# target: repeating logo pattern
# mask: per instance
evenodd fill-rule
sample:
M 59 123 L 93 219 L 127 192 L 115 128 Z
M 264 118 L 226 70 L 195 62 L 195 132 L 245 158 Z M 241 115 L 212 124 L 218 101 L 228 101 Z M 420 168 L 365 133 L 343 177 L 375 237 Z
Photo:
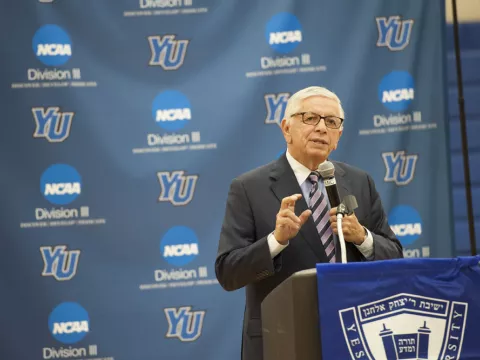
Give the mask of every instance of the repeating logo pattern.
M 189 43 L 189 40 L 176 40 L 176 35 L 170 34 L 161 36 L 157 35 L 148 37 L 151 53 L 151 57 L 149 63 L 150 66 L 159 66 L 164 70 L 168 71 L 177 70 L 183 65 Z
M 53 247 L 51 246 L 42 246 L 40 249 L 44 263 L 44 267 L 42 272 L 42 276 L 51 276 L 58 281 L 64 281 L 72 279 L 76 274 L 81 251 L 79 250 L 73 250 L 67 251 L 67 246 L 63 245 Z
M 33 135 L 34 138 L 44 138 L 48 141 L 54 143 L 63 142 L 69 137 L 74 113 L 72 112 L 60 112 L 60 107 L 50 107 L 46 108 L 42 107 L 33 107 L 32 112 L 36 125 L 35 131 Z
M 90 322 L 88 313 L 82 306 L 77 303 L 71 302 L 64 302 L 57 306 L 50 314 L 48 320 L 48 326 L 53 337 L 60 342 L 67 344 L 71 344 L 76 343 L 83 339 L 90 331 Z
M 152 105 L 152 115 L 156 123 L 165 130 L 172 131 L 177 131 L 182 129 L 192 119 L 192 115 L 190 102 L 186 96 L 179 91 L 171 90 L 167 90 L 156 96 Z
M 198 238 L 193 230 L 185 226 L 175 226 L 168 230 L 160 242 L 160 249 L 162 256 L 166 261 L 175 266 L 182 266 L 191 262 L 195 257 L 199 255 Z
M 173 308 L 165 308 L 164 310 L 168 323 L 168 329 L 166 335 L 167 338 L 176 338 L 183 342 L 191 342 L 196 340 L 202 335 L 203 323 L 205 317 L 206 311 L 192 311 L 192 306 L 183 306 L 185 307 Z
M 193 198 L 198 178 L 198 175 L 185 175 L 185 171 L 181 170 L 169 172 L 158 172 L 157 175 L 159 183 L 160 183 L 161 191 L 158 201 L 161 202 L 169 202 L 175 206 L 184 206 L 191 202 Z
M 56 66 L 65 64 L 69 60 L 72 55 L 72 43 L 67 32 L 57 25 L 49 24 L 41 27 L 35 34 L 32 40 L 32 44 L 33 50 L 37 58 L 44 64 L 50 66 Z
M 265 33 L 266 39 L 271 48 L 277 52 L 284 54 L 291 52 L 301 43 L 303 38 L 302 27 L 297 17 L 292 14 L 283 12 L 285 13 L 280 13 L 273 16 L 266 25 Z
M 393 231 L 401 243 L 405 246 L 410 245 L 416 241 L 420 237 L 422 233 L 422 220 L 417 210 L 410 206 L 406 205 L 398 205 L 391 210 L 388 217 L 389 219 L 389 223 Z
M 404 151 L 398 151 L 396 152 L 386 152 L 382 153 L 382 157 L 385 165 L 386 171 L 384 179 L 385 182 L 394 182 L 398 186 L 403 186 L 407 185 L 414 179 L 417 160 L 418 160 L 418 155 L 414 154 L 406 155 Z
M 40 186 L 41 192 L 46 199 L 53 204 L 58 205 L 65 205 L 74 201 L 82 192 L 82 183 L 80 175 L 74 167 L 66 164 L 54 164 L 45 170 L 40 179 Z
M 409 45 L 413 26 L 415 21 L 411 19 L 405 20 L 401 20 L 401 16 L 390 16 L 389 18 L 383 17 L 377 17 L 376 20 L 378 31 L 377 47 L 387 47 L 391 51 L 400 51 L 405 49 Z
M 288 100 L 290 96 L 290 93 L 279 93 L 275 94 L 274 93 L 270 94 L 265 94 L 264 98 L 267 111 L 267 115 L 265 120 L 265 124 L 276 124 L 280 126 L 282 119 L 283 119 Z
M 392 111 L 403 111 L 407 110 L 411 102 L 414 100 L 415 96 L 414 81 L 411 75 L 405 71 L 392 71 L 383 78 L 379 85 L 378 91 L 378 95 L 381 102 L 386 108 Z

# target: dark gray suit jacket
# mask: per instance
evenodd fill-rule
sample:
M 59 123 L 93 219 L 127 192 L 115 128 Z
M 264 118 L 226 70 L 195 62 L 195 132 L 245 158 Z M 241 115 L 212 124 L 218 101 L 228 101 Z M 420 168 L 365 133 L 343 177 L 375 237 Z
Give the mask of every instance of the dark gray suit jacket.
M 311 216 L 305 223 L 296 237 L 290 240 L 289 246 L 272 260 L 266 238 L 275 228 L 276 218 L 282 198 L 302 192 L 285 154 L 276 161 L 246 173 L 233 180 L 229 191 L 224 220 L 221 232 L 215 267 L 217 279 L 223 288 L 230 291 L 246 286 L 246 304 L 242 337 L 242 360 L 262 360 L 263 356 L 261 318 L 261 302 L 274 288 L 295 272 L 316 267 L 316 263 L 327 262 L 326 254 Z M 371 231 L 374 241 L 374 260 L 390 259 L 403 257 L 401 245 L 388 225 L 386 216 L 372 178 L 366 172 L 340 162 L 333 162 L 340 199 L 349 194 L 356 196 L 359 207 L 354 211 L 360 223 Z M 347 254 L 348 262 L 365 261 L 364 257 L 353 244 L 347 242 Z M 307 204 L 303 196 L 296 204 L 295 211 L 297 215 L 307 209 Z

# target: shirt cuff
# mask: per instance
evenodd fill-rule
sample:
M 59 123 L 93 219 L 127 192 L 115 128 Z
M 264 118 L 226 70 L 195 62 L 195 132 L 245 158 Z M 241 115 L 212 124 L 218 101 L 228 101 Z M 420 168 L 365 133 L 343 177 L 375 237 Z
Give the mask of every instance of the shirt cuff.
M 276 239 L 273 233 L 273 232 L 268 235 L 267 240 L 271 256 L 272 259 L 276 256 L 284 249 L 288 246 L 289 242 L 285 245 L 280 244 Z
M 368 229 L 365 228 L 365 229 L 367 233 L 366 237 L 363 242 L 363 243 L 359 245 L 355 245 L 367 260 L 373 260 L 374 250 L 374 246 L 373 237 L 371 233 Z

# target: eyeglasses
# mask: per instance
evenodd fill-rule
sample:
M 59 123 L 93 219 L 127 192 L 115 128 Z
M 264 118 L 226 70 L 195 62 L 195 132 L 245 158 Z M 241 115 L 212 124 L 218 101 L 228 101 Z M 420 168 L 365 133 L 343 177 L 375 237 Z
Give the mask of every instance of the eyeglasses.
M 302 115 L 302 122 L 306 124 L 316 126 L 323 118 L 326 127 L 334 129 L 338 129 L 342 126 L 344 119 L 334 116 L 322 116 L 315 113 L 309 112 L 302 112 L 300 113 L 291 114 L 291 118 L 298 115 Z

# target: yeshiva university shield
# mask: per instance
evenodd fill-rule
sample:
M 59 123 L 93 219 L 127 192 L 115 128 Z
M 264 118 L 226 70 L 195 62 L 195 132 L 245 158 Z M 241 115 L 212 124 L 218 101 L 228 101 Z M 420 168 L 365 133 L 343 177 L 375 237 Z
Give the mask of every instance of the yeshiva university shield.
M 388 360 L 413 359 L 440 359 L 451 360 L 460 358 L 468 308 L 468 304 L 463 302 L 456 302 L 404 293 L 396 295 L 353 307 L 340 310 L 339 315 L 345 339 L 352 359 Z

